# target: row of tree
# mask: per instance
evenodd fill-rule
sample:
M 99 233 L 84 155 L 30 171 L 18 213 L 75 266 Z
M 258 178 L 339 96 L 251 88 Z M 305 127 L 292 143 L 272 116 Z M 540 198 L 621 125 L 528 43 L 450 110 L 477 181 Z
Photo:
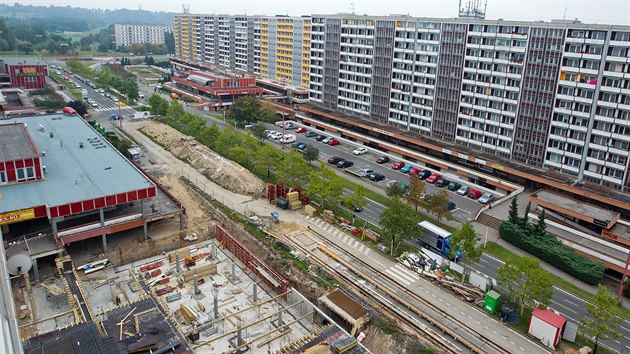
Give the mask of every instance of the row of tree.
M 122 65 L 118 64 L 109 64 L 101 67 L 101 70 L 97 72 L 76 58 L 74 58 L 67 61 L 68 68 L 75 73 L 85 78 L 90 79 L 97 85 L 100 87 L 110 87 L 116 90 L 123 95 L 131 102 L 136 101 L 139 95 L 139 89 L 134 75 L 126 71 Z

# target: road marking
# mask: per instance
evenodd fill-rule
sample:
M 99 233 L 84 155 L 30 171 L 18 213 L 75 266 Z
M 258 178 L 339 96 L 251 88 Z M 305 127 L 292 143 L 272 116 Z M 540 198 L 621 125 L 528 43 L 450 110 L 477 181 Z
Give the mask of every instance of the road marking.
M 365 251 L 362 253 L 367 256 L 370 252 L 370 248 L 368 246 Z
M 350 236 L 346 234 L 342 237 L 342 241 L 345 243 L 347 243 L 349 238 L 350 238 Z
M 335 230 L 333 233 L 333 236 L 338 237 L 338 236 L 340 232 L 339 230 Z
M 577 307 L 579 307 L 579 305 L 569 300 L 564 299 L 566 300 L 565 301 Z
M 420 278 L 416 274 L 412 273 L 406 268 L 400 264 L 396 264 L 396 265 L 386 270 L 388 274 L 400 282 L 408 286 L 412 283 L 418 280 Z
M 366 246 L 363 244 L 362 243 L 358 249 L 360 253 L 361 252 L 363 253 L 364 250 Z

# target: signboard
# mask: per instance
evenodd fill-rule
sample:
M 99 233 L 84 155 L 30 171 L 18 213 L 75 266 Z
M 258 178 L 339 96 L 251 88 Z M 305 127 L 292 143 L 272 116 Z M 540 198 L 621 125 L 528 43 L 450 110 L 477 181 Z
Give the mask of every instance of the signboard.
M 601 234 L 604 237 L 614 239 L 616 240 L 619 237 L 616 234 L 607 230 L 603 230 Z
M 443 147 L 442 152 L 450 155 L 452 154 L 452 151 L 448 149 L 444 148 Z
M 596 226 L 606 227 L 608 226 L 608 222 L 597 219 L 593 219 L 593 224 L 598 225 Z
M 486 165 L 486 161 L 480 159 L 476 159 L 476 162 L 481 165 Z
M 468 160 L 468 155 L 465 155 L 460 153 L 459 155 L 458 153 L 458 157 L 464 160 Z
M 0 225 L 3 225 L 26 220 L 32 219 L 35 217 L 33 208 L 29 208 L 31 209 L 26 209 L 17 211 L 0 214 Z

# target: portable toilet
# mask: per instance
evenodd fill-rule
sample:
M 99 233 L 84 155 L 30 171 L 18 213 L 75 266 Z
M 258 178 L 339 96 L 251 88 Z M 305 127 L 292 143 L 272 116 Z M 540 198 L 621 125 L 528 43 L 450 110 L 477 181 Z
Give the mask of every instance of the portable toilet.
M 484 305 L 484 309 L 489 313 L 493 315 L 496 313 L 496 309 L 498 308 L 500 300 L 500 294 L 492 290 L 487 293 L 486 294 Z

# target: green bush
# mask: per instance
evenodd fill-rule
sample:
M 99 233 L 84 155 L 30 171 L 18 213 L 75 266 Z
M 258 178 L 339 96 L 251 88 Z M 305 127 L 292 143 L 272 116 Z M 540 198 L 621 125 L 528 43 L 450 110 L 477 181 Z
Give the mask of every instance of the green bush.
M 625 297 L 630 298 L 630 281 L 627 281 L 625 285 L 624 284 L 623 294 Z
M 596 285 L 600 283 L 606 268 L 604 264 L 592 260 L 573 251 L 565 246 L 554 236 L 547 233 L 543 235 L 535 235 L 528 229 L 524 229 L 519 225 L 507 221 L 503 221 L 500 226 L 499 231 L 500 236 L 505 240 L 573 276 L 580 280 L 592 285 Z

